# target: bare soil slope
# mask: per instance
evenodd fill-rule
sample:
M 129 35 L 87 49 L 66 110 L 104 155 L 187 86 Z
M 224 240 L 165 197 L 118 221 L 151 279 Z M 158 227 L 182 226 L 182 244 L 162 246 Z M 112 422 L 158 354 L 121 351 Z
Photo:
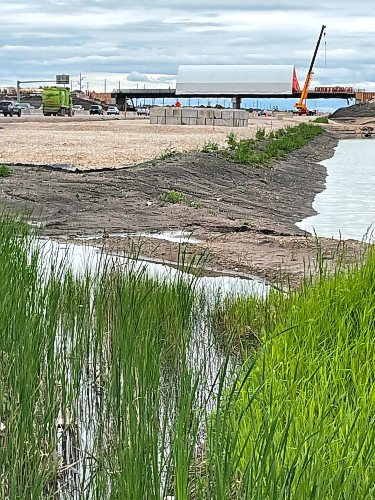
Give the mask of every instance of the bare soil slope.
M 313 213 L 312 204 L 315 194 L 324 188 L 326 170 L 318 162 L 331 156 L 337 141 L 327 133 L 313 140 L 308 146 L 269 166 L 260 168 L 234 164 L 217 155 L 203 153 L 179 156 L 171 160 L 145 164 L 120 170 L 97 172 L 72 173 L 33 167 L 12 167 L 12 176 L 0 180 L 0 205 L 14 211 L 32 211 L 34 220 L 43 222 L 48 236 L 72 238 L 85 235 L 98 235 L 97 244 L 128 249 L 129 239 L 110 238 L 100 239 L 101 234 L 115 232 L 160 231 L 171 229 L 188 229 L 205 242 L 201 245 L 186 245 L 190 253 L 209 250 L 212 268 L 256 274 L 274 280 L 281 267 L 293 279 L 301 276 L 305 259 L 313 259 L 316 252 L 315 238 L 307 237 L 295 226 L 296 222 Z M 147 256 L 167 260 L 176 260 L 176 245 L 148 240 L 142 250 Z M 160 194 L 173 190 L 183 193 L 184 201 L 174 204 L 160 202 Z M 323 247 L 331 254 L 336 247 L 337 243 L 324 240 Z

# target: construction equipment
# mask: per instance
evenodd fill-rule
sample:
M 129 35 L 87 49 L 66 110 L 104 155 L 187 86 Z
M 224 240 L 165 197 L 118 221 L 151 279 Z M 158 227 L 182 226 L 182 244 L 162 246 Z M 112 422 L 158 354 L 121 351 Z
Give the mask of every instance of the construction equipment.
M 43 112 L 44 116 L 66 116 L 64 115 L 72 116 L 74 115 L 73 102 L 69 89 L 64 87 L 45 87 L 42 94 Z
M 313 70 L 316 58 L 322 38 L 325 33 L 326 25 L 322 25 L 320 34 L 314 53 L 306 79 L 301 95 L 299 102 L 295 104 L 299 115 L 314 115 L 316 112 L 308 110 L 306 102 L 308 95 L 309 88 L 312 78 L 313 74 Z

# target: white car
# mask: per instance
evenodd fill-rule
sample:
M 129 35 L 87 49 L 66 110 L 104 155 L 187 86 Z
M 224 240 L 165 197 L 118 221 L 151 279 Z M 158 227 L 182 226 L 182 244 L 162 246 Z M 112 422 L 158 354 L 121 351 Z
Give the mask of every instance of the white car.
M 120 112 L 117 106 L 109 106 L 107 110 L 107 115 L 119 115 L 120 113 Z
M 27 110 L 34 109 L 34 105 L 33 107 L 30 103 L 24 102 L 26 103 L 18 103 L 18 107 L 23 110 Z
M 83 112 L 84 110 L 83 106 L 78 104 L 77 105 L 73 105 L 73 108 L 75 112 Z
M 150 109 L 146 107 L 142 107 L 137 109 L 137 115 L 149 116 L 150 114 Z

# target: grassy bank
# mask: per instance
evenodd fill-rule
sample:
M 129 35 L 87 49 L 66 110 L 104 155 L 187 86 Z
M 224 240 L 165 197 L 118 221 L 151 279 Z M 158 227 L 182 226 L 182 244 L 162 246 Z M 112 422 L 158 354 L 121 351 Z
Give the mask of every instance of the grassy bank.
M 373 338 L 375 327 L 375 253 L 373 249 L 363 266 L 346 271 L 337 271 L 334 276 L 323 276 L 317 283 L 307 282 L 301 290 L 290 294 L 274 291 L 266 300 L 252 299 L 229 300 L 218 309 L 216 316 L 222 330 L 228 336 L 232 335 L 240 349 L 249 351 L 248 334 L 260 341 L 259 354 L 252 356 L 244 368 L 245 373 L 233 390 L 227 394 L 224 406 L 219 408 L 213 423 L 214 428 L 225 436 L 218 453 L 228 461 L 228 473 L 232 478 L 231 485 L 238 485 L 238 494 L 247 498 L 352 498 L 371 499 L 374 493 L 375 439 L 374 345 Z
M 227 147 L 223 149 L 219 148 L 218 144 L 210 142 L 205 144 L 203 148 L 203 152 L 217 152 L 225 156 L 231 161 L 235 163 L 254 165 L 266 165 L 270 160 L 280 158 L 291 152 L 304 146 L 311 140 L 325 131 L 320 125 L 308 123 L 302 123 L 297 126 L 283 128 L 266 133 L 265 129 L 258 129 L 254 139 L 240 139 L 233 133 L 229 134 L 227 140 Z
M 375 257 L 372 253 L 364 266 L 306 286 L 288 296 L 273 291 L 267 300 L 245 298 L 221 302 L 197 291 L 196 278 L 187 278 L 178 273 L 172 278 L 153 279 L 132 261 L 115 263 L 102 256 L 100 273 L 88 269 L 76 275 L 65 261 L 35 245 L 35 238 L 25 222 L 4 217 L 0 218 L 0 287 L 2 298 L 0 313 L 0 498 L 21 499 L 39 498 L 148 499 L 174 499 L 283 498 L 371 498 L 374 430 L 373 345 L 375 290 Z M 210 323 L 221 328 L 221 345 L 211 336 Z M 226 350 L 232 353 L 232 343 L 243 352 L 240 358 L 217 354 Z

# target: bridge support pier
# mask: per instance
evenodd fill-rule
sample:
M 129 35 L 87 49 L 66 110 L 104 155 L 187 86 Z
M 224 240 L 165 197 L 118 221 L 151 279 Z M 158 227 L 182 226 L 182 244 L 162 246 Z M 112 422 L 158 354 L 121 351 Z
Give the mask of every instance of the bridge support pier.
M 238 96 L 232 98 L 232 105 L 233 109 L 241 109 L 241 104 L 242 98 Z

